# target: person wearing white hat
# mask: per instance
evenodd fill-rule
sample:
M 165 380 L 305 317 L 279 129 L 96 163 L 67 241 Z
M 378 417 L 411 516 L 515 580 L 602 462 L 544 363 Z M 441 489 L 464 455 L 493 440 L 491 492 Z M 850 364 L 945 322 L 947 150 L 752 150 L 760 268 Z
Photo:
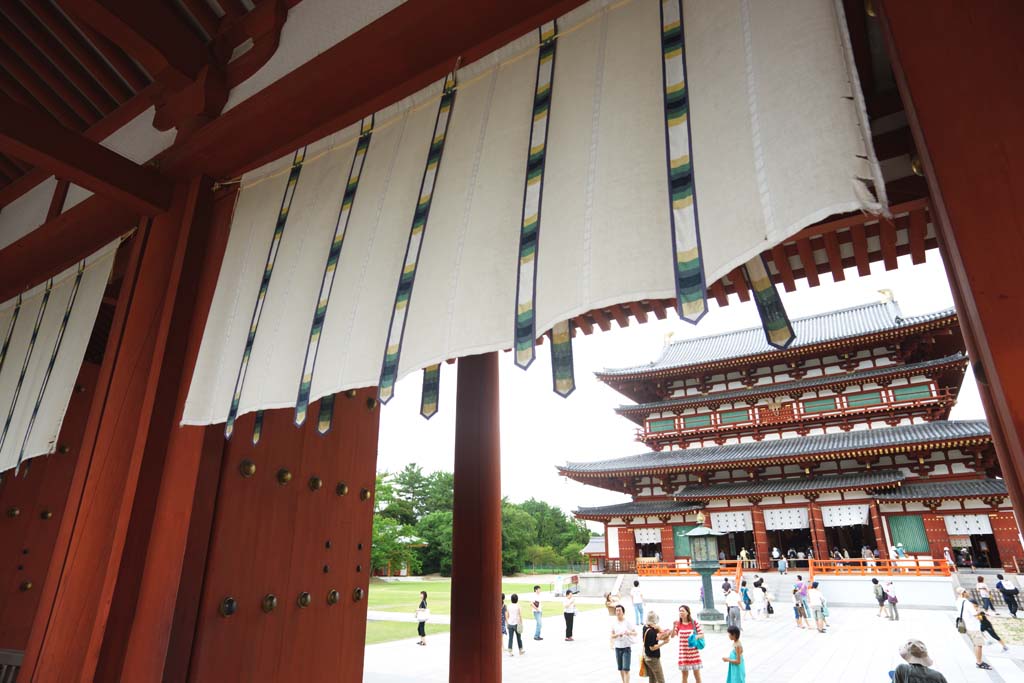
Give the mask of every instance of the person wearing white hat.
M 928 654 L 925 644 L 919 640 L 908 640 L 900 649 L 900 656 L 905 660 L 906 664 L 900 664 L 894 672 L 893 683 L 948 683 L 943 674 L 931 668 L 933 661 Z

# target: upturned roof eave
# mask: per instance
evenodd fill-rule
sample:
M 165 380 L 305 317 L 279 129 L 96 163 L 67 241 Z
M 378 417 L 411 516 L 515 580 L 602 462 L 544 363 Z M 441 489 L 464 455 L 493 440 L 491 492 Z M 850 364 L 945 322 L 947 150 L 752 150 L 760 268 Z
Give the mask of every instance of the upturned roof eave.
M 678 365 L 665 368 L 648 370 L 637 370 L 632 372 L 596 371 L 594 376 L 602 382 L 659 379 L 676 375 L 688 375 L 707 370 L 721 369 L 758 363 L 770 359 L 788 359 L 831 349 L 857 342 L 865 342 L 902 337 L 916 332 L 945 327 L 956 321 L 958 315 L 954 312 L 944 317 L 911 324 L 906 326 L 819 342 L 803 346 L 791 347 L 784 350 L 767 350 L 758 353 L 686 365 Z

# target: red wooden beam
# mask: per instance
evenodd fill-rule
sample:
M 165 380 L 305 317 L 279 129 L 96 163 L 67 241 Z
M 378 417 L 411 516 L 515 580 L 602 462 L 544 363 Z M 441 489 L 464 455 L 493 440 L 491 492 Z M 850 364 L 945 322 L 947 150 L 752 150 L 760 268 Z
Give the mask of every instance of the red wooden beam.
M 722 280 L 720 279 L 713 283 L 708 289 L 708 293 L 714 296 L 719 306 L 724 307 L 728 305 L 728 299 L 727 292 Z
M 586 313 L 581 315 L 573 319 L 574 324 L 574 328 L 580 329 L 584 335 L 589 335 L 593 333 L 593 323 L 588 318 Z
M 850 229 L 855 260 L 859 276 L 866 276 L 870 274 L 870 263 L 865 232 L 863 225 L 853 225 Z
M 606 332 L 611 329 L 611 322 L 602 310 L 598 309 L 594 309 L 589 313 L 601 330 Z
M 38 104 L 64 126 L 74 129 L 80 129 L 84 124 L 83 120 L 78 117 L 62 99 L 51 91 L 47 86 L 14 52 L 4 41 L 0 41 L 0 66 L 21 85 L 24 89 L 28 91 Z
M 70 53 L 68 49 L 60 44 L 40 23 L 31 13 L 17 2 L 5 4 L 3 11 L 22 33 L 36 45 L 39 49 L 88 100 L 95 108 L 105 115 L 114 109 L 118 102 L 102 89 L 87 71 Z
M 803 266 L 804 273 L 809 285 L 813 287 L 819 285 L 819 280 L 816 263 L 813 250 L 809 239 L 804 238 L 796 239 L 796 243 L 801 262 Z
M 81 35 L 71 24 L 67 18 L 46 0 L 23 0 L 31 8 L 32 12 L 59 41 L 68 50 L 72 53 L 91 75 L 119 105 L 131 97 L 132 92 Z
M 771 256 L 786 291 L 789 292 L 795 291 L 796 287 L 794 277 L 786 251 L 783 244 L 778 244 L 771 251 Z
M 618 324 L 620 328 L 626 328 L 629 324 L 629 319 L 624 310 L 622 305 L 614 304 L 608 308 L 612 317 Z
M 653 299 L 649 300 L 649 304 L 656 318 L 663 321 L 667 316 L 667 308 L 665 302 L 661 300 Z
M 148 74 L 144 74 L 140 69 L 125 53 L 121 48 L 99 33 L 83 22 L 75 25 L 102 56 L 107 59 L 116 71 L 134 91 L 138 92 L 150 84 L 151 80 Z
M 926 261 L 925 250 L 925 242 L 927 230 L 927 221 L 926 212 L 923 208 L 909 213 L 909 245 L 913 264 L 921 264 Z
M 833 280 L 837 282 L 845 279 L 843 263 L 838 238 L 835 232 L 828 232 L 823 235 L 830 268 L 833 276 Z
M 648 319 L 648 313 L 644 308 L 642 303 L 638 302 L 632 302 L 625 305 L 639 323 L 646 323 Z
M 896 244 L 897 236 L 896 227 L 891 219 L 884 217 L 880 217 L 879 222 L 879 233 L 880 247 L 884 264 L 886 270 L 895 270 L 897 267 L 897 261 Z
M 736 268 L 729 273 L 728 277 L 736 292 L 742 302 L 746 302 L 750 300 L 750 295 L 746 279 L 741 268 Z
M 0 16 L 0 37 L 47 85 L 53 92 L 57 93 L 68 106 L 87 124 L 91 124 L 105 112 L 94 107 L 40 51 L 40 46 L 35 45 L 24 37 L 6 18 Z
M 86 138 L 49 121 L 40 121 L 29 109 L 10 100 L 0 101 L 4 114 L 0 119 L 0 149 L 44 168 L 57 175 L 94 192 L 111 198 L 145 215 L 155 215 L 164 211 L 169 205 L 172 189 L 170 183 L 150 168 L 141 166 Z
M 165 2 L 140 3 L 135 0 L 58 0 L 63 9 L 82 23 L 87 24 L 122 48 L 159 82 L 177 88 L 183 87 L 196 80 L 208 57 L 203 42 L 191 27 Z
M 211 39 L 216 36 L 219 28 L 220 20 L 207 3 L 206 0 L 183 0 L 184 4 L 192 16 L 208 35 Z

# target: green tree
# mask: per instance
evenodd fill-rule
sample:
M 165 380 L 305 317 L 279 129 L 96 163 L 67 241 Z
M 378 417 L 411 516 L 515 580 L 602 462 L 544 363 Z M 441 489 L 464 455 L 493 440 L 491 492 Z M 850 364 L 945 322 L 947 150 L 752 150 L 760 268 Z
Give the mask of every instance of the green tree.
M 411 525 L 417 523 L 412 503 L 400 497 L 393 482 L 394 476 L 387 472 L 383 472 L 376 475 L 376 480 L 374 498 L 375 514 L 394 520 L 404 525 Z
M 437 471 L 426 477 L 420 501 L 426 514 L 437 511 L 453 511 L 454 480 L 453 472 Z
M 423 572 L 428 574 L 438 572 L 445 576 L 450 576 L 451 572 L 452 542 L 452 534 L 453 516 L 451 511 L 435 511 L 429 513 L 420 520 L 416 527 L 416 535 L 428 545 L 420 549 L 421 564 Z
M 535 545 L 537 523 L 530 514 L 518 506 L 503 499 L 502 504 L 502 565 L 503 573 L 507 575 L 521 572 L 526 562 L 526 550 L 531 545 Z
M 550 567 L 562 564 L 563 559 L 555 549 L 549 546 L 531 545 L 526 548 L 525 554 L 527 562 L 534 568 L 541 567 Z
M 573 541 L 564 546 L 561 552 L 561 556 L 566 565 L 570 567 L 578 566 L 583 562 L 583 557 L 580 553 L 585 546 L 584 543 Z
M 410 542 L 413 537 L 413 531 L 408 527 L 391 518 L 375 514 L 373 528 L 373 540 L 371 550 L 371 563 L 374 570 L 383 569 L 390 567 L 392 571 L 398 571 L 401 567 L 406 566 L 410 574 L 418 573 L 420 566 L 420 560 L 418 555 L 411 546 Z
M 415 520 L 419 520 L 431 511 L 426 508 L 425 501 L 428 481 L 428 477 L 424 475 L 420 466 L 410 463 L 402 470 L 392 475 L 391 482 L 394 488 L 396 499 L 408 506 Z

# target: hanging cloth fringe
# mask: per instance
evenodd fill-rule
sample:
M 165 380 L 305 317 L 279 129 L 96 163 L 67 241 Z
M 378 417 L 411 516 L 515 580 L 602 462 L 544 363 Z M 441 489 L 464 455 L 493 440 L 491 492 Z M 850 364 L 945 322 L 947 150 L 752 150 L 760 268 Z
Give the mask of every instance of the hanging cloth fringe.
M 515 320 L 515 365 L 526 370 L 535 358 L 536 328 L 536 274 L 543 189 L 543 180 L 555 59 L 557 26 L 553 20 L 540 28 L 540 46 L 537 69 L 533 109 L 533 116 L 527 160 L 519 251 Z
M 670 216 L 674 257 L 677 312 L 682 320 L 695 324 L 707 313 L 706 285 L 701 253 L 693 164 L 689 110 L 689 92 L 686 77 L 685 43 L 680 0 L 661 0 L 663 68 Z
M 252 443 L 255 447 L 259 443 L 261 438 L 264 419 L 264 410 L 260 410 L 256 412 L 252 436 Z
M 329 394 L 320 399 L 320 403 L 318 415 L 317 428 L 317 432 L 321 435 L 325 435 L 331 430 L 333 423 L 333 413 L 335 402 L 335 394 Z
M 572 335 L 573 327 L 571 321 L 564 321 L 555 325 L 551 331 L 553 391 L 564 398 L 569 396 L 575 389 L 574 368 L 572 346 Z
M 363 119 L 359 138 L 346 183 L 332 241 L 328 253 L 306 350 L 305 357 L 296 404 L 294 424 L 300 427 L 305 421 L 307 414 L 317 355 L 321 336 L 331 294 L 358 185 L 371 140 L 374 122 L 372 115 Z
M 293 159 L 289 177 L 280 206 L 276 224 L 269 248 L 258 295 L 251 318 L 248 334 L 235 384 L 230 407 L 225 426 L 225 435 L 229 440 L 232 435 L 248 367 L 263 307 L 269 287 L 274 267 L 286 226 L 291 205 L 299 179 L 306 151 L 304 147 L 296 152 Z
M 438 412 L 439 392 L 440 370 L 440 364 L 434 364 L 423 369 L 423 377 L 420 412 L 421 416 L 428 420 Z
M 427 224 L 435 184 L 443 153 L 449 123 L 456 93 L 455 72 L 453 71 L 446 78 L 435 122 L 434 132 L 421 182 L 402 271 L 400 276 L 388 332 L 378 389 L 379 400 L 383 405 L 392 399 L 398 371 L 402 341 L 415 279 L 417 265 Z
M 754 295 L 754 299 L 757 307 L 768 344 L 779 349 L 786 349 L 795 339 L 795 333 L 777 290 L 774 285 L 768 272 L 767 265 L 763 255 L 757 255 L 742 267 Z

